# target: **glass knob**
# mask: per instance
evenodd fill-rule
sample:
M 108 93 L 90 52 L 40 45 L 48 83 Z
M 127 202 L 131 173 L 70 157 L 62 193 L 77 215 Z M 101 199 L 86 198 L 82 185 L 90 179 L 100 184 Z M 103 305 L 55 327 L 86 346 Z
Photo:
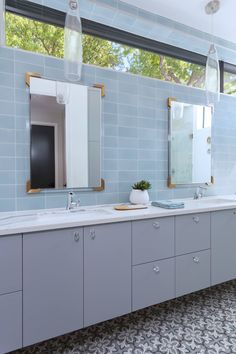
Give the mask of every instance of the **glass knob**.
M 193 260 L 195 263 L 199 263 L 200 260 L 199 257 L 193 257 Z
M 95 230 L 93 229 L 91 229 L 90 232 L 90 236 L 92 240 L 94 240 L 96 236 Z
M 79 232 L 75 232 L 74 235 L 74 239 L 77 243 L 80 239 L 80 236 Z
M 160 228 L 160 223 L 158 222 L 154 222 L 153 225 L 154 228 L 156 229 Z
M 160 268 L 157 266 L 156 265 L 153 269 L 153 270 L 155 273 L 159 273 L 160 272 Z
M 200 219 L 197 215 L 196 217 L 193 217 L 193 221 L 196 223 L 197 223 L 201 220 Z

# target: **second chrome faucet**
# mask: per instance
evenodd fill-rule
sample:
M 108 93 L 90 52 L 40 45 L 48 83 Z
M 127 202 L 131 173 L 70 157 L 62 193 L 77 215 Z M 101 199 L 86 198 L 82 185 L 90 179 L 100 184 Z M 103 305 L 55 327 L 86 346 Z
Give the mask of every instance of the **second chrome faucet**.
M 193 199 L 197 200 L 198 199 L 202 198 L 204 196 L 204 192 L 202 192 L 207 190 L 207 188 L 205 187 L 204 187 L 201 186 L 197 187 L 196 191 L 195 191 Z

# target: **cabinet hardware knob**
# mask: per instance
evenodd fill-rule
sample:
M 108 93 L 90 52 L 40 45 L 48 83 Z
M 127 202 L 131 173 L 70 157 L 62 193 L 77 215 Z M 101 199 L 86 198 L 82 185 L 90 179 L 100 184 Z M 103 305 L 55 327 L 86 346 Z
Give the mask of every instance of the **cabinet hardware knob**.
M 197 223 L 201 220 L 200 219 L 198 216 L 194 216 L 196 217 L 193 217 L 193 221 L 196 223 Z
M 236 215 L 236 210 L 235 211 L 234 209 L 233 214 Z
M 155 229 L 159 229 L 160 227 L 160 223 L 159 222 L 155 222 L 154 221 L 153 226 Z
M 153 270 L 155 273 L 159 273 L 160 272 L 160 268 L 157 266 L 156 265 L 153 269 Z
M 199 257 L 195 257 L 197 256 L 193 257 L 193 260 L 195 263 L 199 263 L 200 261 Z
M 77 243 L 80 239 L 80 236 L 79 232 L 75 232 L 74 235 L 74 239 Z
M 93 229 L 91 229 L 89 233 L 90 236 L 92 240 L 94 240 L 96 236 L 95 230 Z

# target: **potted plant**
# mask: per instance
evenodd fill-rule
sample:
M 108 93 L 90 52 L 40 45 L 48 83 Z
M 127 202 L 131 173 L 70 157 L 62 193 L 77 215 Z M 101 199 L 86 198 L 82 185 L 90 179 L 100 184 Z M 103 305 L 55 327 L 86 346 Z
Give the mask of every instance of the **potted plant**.
M 149 197 L 148 190 L 151 189 L 151 185 L 150 182 L 143 180 L 141 181 L 136 183 L 132 186 L 132 190 L 130 194 L 130 202 L 133 204 L 143 204 L 145 205 L 149 203 Z

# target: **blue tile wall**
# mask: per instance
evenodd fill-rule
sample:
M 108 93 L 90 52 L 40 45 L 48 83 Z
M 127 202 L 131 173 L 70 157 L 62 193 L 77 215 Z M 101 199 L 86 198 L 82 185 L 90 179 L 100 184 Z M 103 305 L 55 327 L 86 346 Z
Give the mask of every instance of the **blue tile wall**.
M 150 180 L 153 187 L 150 193 L 152 199 L 163 198 L 186 197 L 192 196 L 194 188 L 179 188 L 175 190 L 170 190 L 166 187 L 167 173 L 167 142 L 168 116 L 166 101 L 169 96 L 174 96 L 183 101 L 195 103 L 205 103 L 204 91 L 124 73 L 118 73 L 111 70 L 99 68 L 92 66 L 84 66 L 82 84 L 105 83 L 106 87 L 106 96 L 103 101 L 102 114 L 102 174 L 106 181 L 106 190 L 102 192 L 80 192 L 80 198 L 83 205 L 122 202 L 127 202 L 131 185 L 136 181 L 143 178 Z M 0 211 L 48 208 L 65 206 L 66 198 L 66 192 L 44 192 L 38 195 L 27 195 L 25 191 L 25 184 L 29 176 L 29 94 L 25 84 L 25 72 L 29 70 L 36 71 L 55 79 L 63 77 L 63 64 L 60 60 L 9 48 L 0 48 L 0 60 L 7 56 L 7 62 L 0 66 Z M 213 128 L 213 148 L 215 185 L 209 189 L 209 194 L 235 193 L 236 189 L 234 182 L 236 177 L 236 98 L 222 94 L 220 103 L 216 106 Z M 4 79 L 7 74 L 9 79 Z M 12 69 L 7 73 L 8 68 Z
M 193 196 L 193 188 L 180 188 L 173 190 L 166 188 L 167 172 L 167 127 L 168 115 L 166 103 L 167 97 L 172 96 L 187 102 L 205 104 L 205 96 L 203 91 L 152 79 L 85 65 L 83 69 L 82 83 L 88 85 L 95 83 L 104 83 L 106 87 L 106 96 L 103 101 L 102 114 L 102 175 L 106 181 L 106 190 L 102 192 L 79 192 L 82 205 L 127 202 L 131 184 L 140 179 L 148 179 L 152 183 L 151 198 L 156 199 Z M 63 78 L 63 64 L 61 60 L 15 49 L 0 48 L 0 211 L 64 207 L 66 203 L 66 192 L 46 192 L 36 195 L 26 195 L 25 184 L 29 176 L 29 95 L 25 83 L 25 71 L 35 71 L 55 80 Z M 208 194 L 223 194 L 236 192 L 235 182 L 236 178 L 236 98 L 221 94 L 221 102 L 216 106 L 213 127 L 213 172 L 216 182 L 214 187 L 209 188 Z M 151 37 L 159 33 L 158 28 L 149 24 L 158 18 L 158 25 L 166 29 L 165 34 L 169 39 L 163 37 L 163 41 L 180 40 L 181 36 L 176 34 L 183 32 L 183 27 L 168 20 L 147 13 L 116 0 L 111 1 L 101 0 L 80 0 L 82 16 Z M 199 52 L 205 50 L 203 36 L 199 31 L 188 29 L 187 33 L 190 39 L 186 46 L 194 43 L 200 48 Z M 39 2 L 65 11 L 66 1 L 56 0 L 43 0 Z M 223 42 L 227 48 L 222 52 L 227 57 L 232 44 Z

